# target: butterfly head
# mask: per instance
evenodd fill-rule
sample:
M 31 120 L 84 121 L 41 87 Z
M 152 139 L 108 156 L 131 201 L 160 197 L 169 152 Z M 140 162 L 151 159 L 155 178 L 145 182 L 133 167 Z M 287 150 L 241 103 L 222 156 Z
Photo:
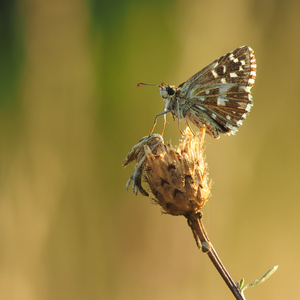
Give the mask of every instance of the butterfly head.
M 160 89 L 160 93 L 163 99 L 168 99 L 173 98 L 176 92 L 175 87 L 171 86 L 170 86 L 167 84 L 161 83 L 161 85 L 157 87 L 161 88 Z

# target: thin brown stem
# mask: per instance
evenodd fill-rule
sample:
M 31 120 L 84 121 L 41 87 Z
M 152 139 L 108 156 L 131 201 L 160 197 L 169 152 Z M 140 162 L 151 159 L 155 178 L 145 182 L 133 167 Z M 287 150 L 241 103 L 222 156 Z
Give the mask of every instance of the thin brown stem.
M 186 215 L 187 220 L 188 218 L 188 223 L 191 228 L 198 247 L 202 249 L 202 252 L 207 253 L 210 259 L 225 282 L 237 300 L 245 300 L 245 299 L 239 290 L 234 282 L 223 264 L 217 254 L 213 246 L 210 242 L 202 221 L 202 213 L 198 212 L 196 215 L 195 213 Z

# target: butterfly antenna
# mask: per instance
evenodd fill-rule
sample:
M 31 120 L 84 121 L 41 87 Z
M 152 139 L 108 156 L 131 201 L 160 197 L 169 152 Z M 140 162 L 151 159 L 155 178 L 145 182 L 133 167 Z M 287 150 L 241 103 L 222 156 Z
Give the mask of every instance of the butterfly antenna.
M 160 87 L 160 85 L 153 84 L 139 83 L 138 82 L 137 87 L 139 87 L 143 85 L 153 86 Z

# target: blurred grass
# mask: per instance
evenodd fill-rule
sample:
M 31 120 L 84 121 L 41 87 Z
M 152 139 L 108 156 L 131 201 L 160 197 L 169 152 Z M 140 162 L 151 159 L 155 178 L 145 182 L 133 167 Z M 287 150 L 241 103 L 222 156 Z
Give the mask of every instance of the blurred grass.
M 0 299 L 144 299 L 232 299 L 231 294 L 207 258 L 198 251 L 184 219 L 160 215 L 158 207 L 149 204 L 149 200 L 125 191 L 125 185 L 133 170 L 133 166 L 122 169 L 121 163 L 133 145 L 150 131 L 155 115 L 164 108 L 157 89 L 149 87 L 135 89 L 138 82 L 179 84 L 216 58 L 244 44 L 251 46 L 255 51 L 258 67 L 257 80 L 253 90 L 254 108 L 235 137 L 222 136 L 218 141 L 207 138 L 207 160 L 214 183 L 212 198 L 204 208 L 204 218 L 213 244 L 235 280 L 245 277 L 246 283 L 260 277 L 273 266 L 279 264 L 280 268 L 267 282 L 246 292 L 247 299 L 284 298 L 298 298 L 300 291 L 290 286 L 290 278 L 298 279 L 299 217 L 298 185 L 299 177 L 299 116 L 300 104 L 298 95 L 299 43 L 299 3 L 292 1 L 151 1 L 53 1 L 0 1 L 0 146 Z M 175 144 L 179 137 L 176 124 L 169 115 L 165 138 Z M 155 129 L 161 131 L 162 118 Z

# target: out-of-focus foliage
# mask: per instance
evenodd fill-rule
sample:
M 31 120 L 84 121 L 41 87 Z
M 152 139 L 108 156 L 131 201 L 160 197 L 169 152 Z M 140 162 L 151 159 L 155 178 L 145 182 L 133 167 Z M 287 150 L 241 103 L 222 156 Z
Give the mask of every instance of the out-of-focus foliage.
M 17 86 L 23 59 L 23 39 L 20 15 L 18 14 L 17 5 L 17 1 L 14 0 L 10 1 L 0 1 L 0 64 L 1 68 L 0 75 L 0 109 L 5 105 L 17 104 L 15 102 L 17 94 L 18 86 Z

